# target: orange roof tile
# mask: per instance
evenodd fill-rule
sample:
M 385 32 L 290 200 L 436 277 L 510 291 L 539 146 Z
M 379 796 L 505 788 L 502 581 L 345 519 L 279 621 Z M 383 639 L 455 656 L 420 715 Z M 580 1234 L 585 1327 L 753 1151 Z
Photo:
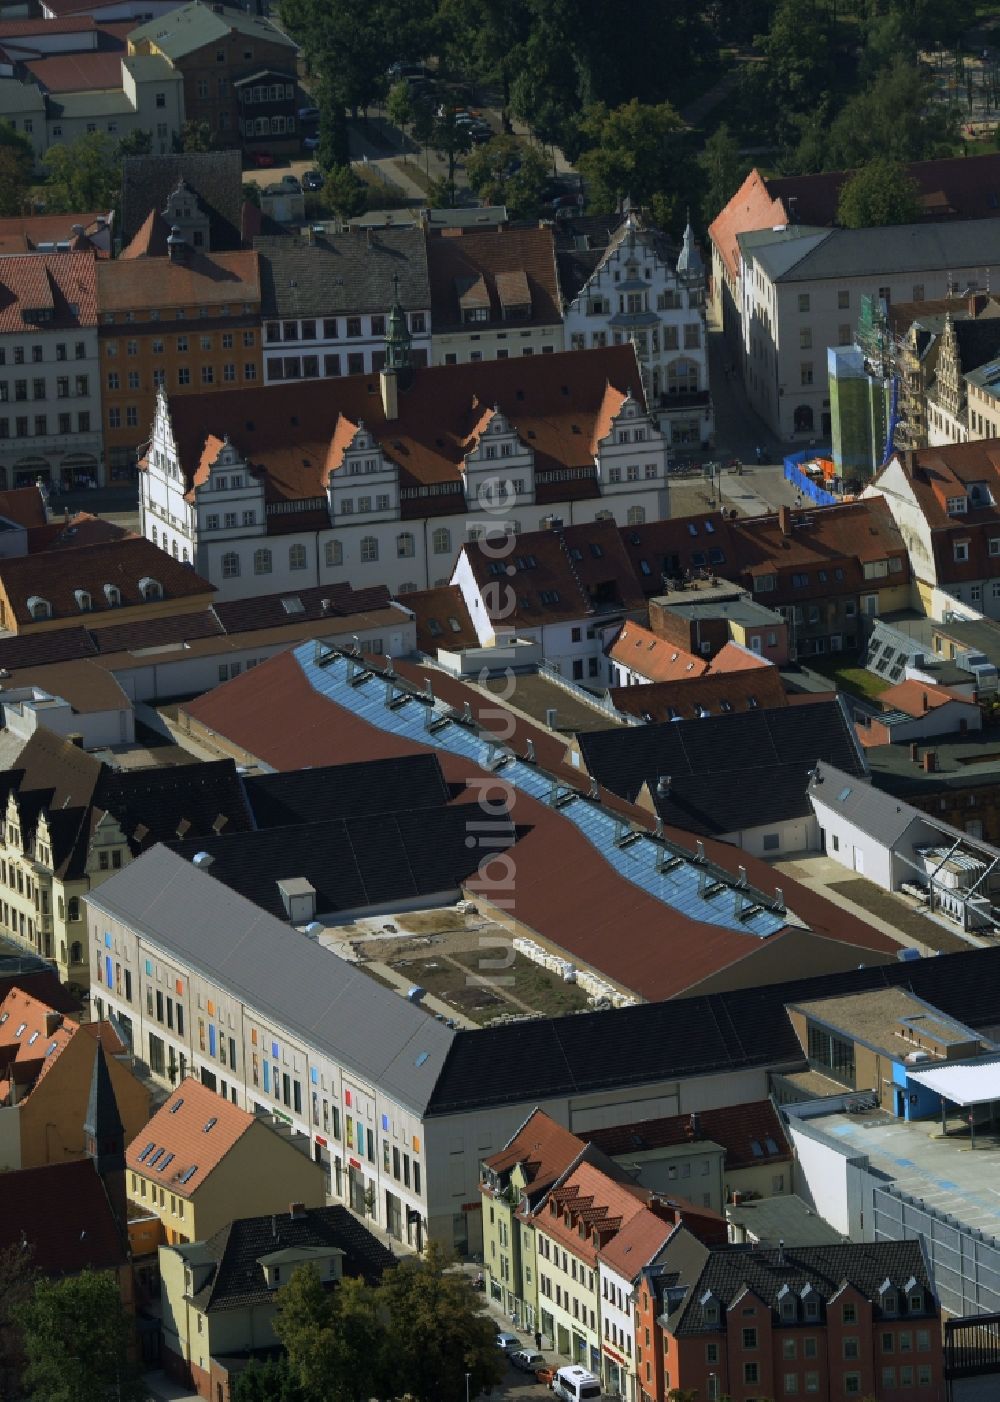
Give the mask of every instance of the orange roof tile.
M 736 671 L 756 670 L 773 665 L 768 660 L 742 645 L 731 640 L 724 645 L 711 661 L 708 669 L 713 673 L 730 673 Z
M 259 255 L 251 251 L 207 254 L 191 249 L 183 262 L 162 257 L 152 266 L 139 256 L 99 263 L 98 272 L 98 295 L 102 314 L 149 308 L 158 308 L 230 305 L 241 312 L 244 303 L 260 305 Z
M 596 1262 L 598 1247 L 590 1234 L 580 1238 L 578 1227 L 580 1217 L 592 1229 L 605 1225 L 623 1227 L 642 1211 L 652 1194 L 638 1184 L 617 1182 L 594 1165 L 585 1162 L 578 1165 L 548 1200 L 555 1208 L 554 1212 L 549 1206 L 536 1220 L 538 1229 L 593 1266 Z M 570 1223 L 566 1222 L 564 1212 L 570 1215 Z
M 908 679 L 880 693 L 878 700 L 886 711 L 898 710 L 913 717 L 918 717 L 952 702 L 958 702 L 972 706 L 976 705 L 969 698 L 958 696 L 945 688 L 931 683 Z
M 767 228 L 788 222 L 787 212 L 782 202 L 771 195 L 764 178 L 756 168 L 749 173 L 738 191 L 710 225 L 708 230 L 709 238 L 718 251 L 732 279 L 738 279 L 740 258 L 737 238 L 739 234 Z
M 170 227 L 163 215 L 154 208 L 149 213 L 132 240 L 122 252 L 119 258 L 129 260 L 150 257 L 163 257 L 168 255 L 167 239 L 170 233 Z
M 11 254 L 0 257 L 0 335 L 37 330 L 39 322 L 31 317 L 32 312 L 45 311 L 45 329 L 70 328 L 97 325 L 96 258 L 92 251 L 54 254 Z
M 186 1198 L 191 1198 L 254 1122 L 254 1115 L 224 1100 L 193 1077 L 187 1077 L 176 1089 L 127 1148 L 126 1161 L 131 1170 Z
M 762 667 L 716 671 L 711 670 L 700 676 L 628 687 L 612 687 L 607 694 L 618 711 L 656 721 L 666 721 L 743 712 L 751 709 L 787 706 L 787 696 L 778 669 L 766 661 Z
M 650 682 L 681 680 L 702 675 L 710 670 L 710 662 L 680 648 L 637 623 L 626 622 L 608 650 L 608 655 L 611 660 L 646 678 Z

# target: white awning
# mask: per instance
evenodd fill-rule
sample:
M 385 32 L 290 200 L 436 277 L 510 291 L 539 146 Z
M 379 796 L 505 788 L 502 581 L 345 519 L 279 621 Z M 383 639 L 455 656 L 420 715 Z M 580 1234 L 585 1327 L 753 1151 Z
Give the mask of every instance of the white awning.
M 1000 1055 L 969 1062 L 950 1064 L 944 1063 L 921 1069 L 906 1068 L 907 1077 L 921 1084 L 955 1104 L 968 1106 L 1000 1099 Z

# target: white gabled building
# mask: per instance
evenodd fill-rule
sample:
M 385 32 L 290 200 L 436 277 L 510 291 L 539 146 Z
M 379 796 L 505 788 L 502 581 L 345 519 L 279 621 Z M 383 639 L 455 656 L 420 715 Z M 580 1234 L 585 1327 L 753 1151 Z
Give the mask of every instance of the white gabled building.
M 709 383 L 708 347 L 705 314 L 705 273 L 690 224 L 686 227 L 682 249 L 675 259 L 658 232 L 644 226 L 634 211 L 629 212 L 588 280 L 577 290 L 563 287 L 571 299 L 565 311 L 565 344 L 572 350 L 632 343 L 641 368 L 646 402 L 657 412 L 668 443 L 673 447 L 708 445 L 713 438 L 714 422 Z
M 536 531 L 553 516 L 570 525 L 605 520 L 633 526 L 668 515 L 666 441 L 643 400 L 641 378 L 631 345 L 573 354 L 413 369 L 405 317 L 397 307 L 389 317 L 388 364 L 381 372 L 269 389 L 262 404 L 259 390 L 169 399 L 161 392 L 141 477 L 140 509 L 143 534 L 211 580 L 225 600 L 350 580 L 355 588 L 385 583 L 395 594 L 447 584 L 462 543 L 504 525 L 514 533 Z

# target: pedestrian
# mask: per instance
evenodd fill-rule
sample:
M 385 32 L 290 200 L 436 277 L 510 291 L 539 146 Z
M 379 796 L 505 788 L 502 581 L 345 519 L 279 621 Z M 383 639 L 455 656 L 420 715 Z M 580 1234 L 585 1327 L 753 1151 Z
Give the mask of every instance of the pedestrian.
M 758 465 L 762 463 L 763 453 L 762 447 L 758 445 L 755 450 L 756 461 Z

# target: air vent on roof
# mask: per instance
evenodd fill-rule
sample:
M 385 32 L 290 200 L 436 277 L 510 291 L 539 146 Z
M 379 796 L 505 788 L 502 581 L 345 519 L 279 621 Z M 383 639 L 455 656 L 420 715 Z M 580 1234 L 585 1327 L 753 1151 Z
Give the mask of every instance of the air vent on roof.
M 192 864 L 201 867 L 207 867 L 211 865 L 214 859 L 210 853 L 203 851 L 199 851 L 192 859 Z

